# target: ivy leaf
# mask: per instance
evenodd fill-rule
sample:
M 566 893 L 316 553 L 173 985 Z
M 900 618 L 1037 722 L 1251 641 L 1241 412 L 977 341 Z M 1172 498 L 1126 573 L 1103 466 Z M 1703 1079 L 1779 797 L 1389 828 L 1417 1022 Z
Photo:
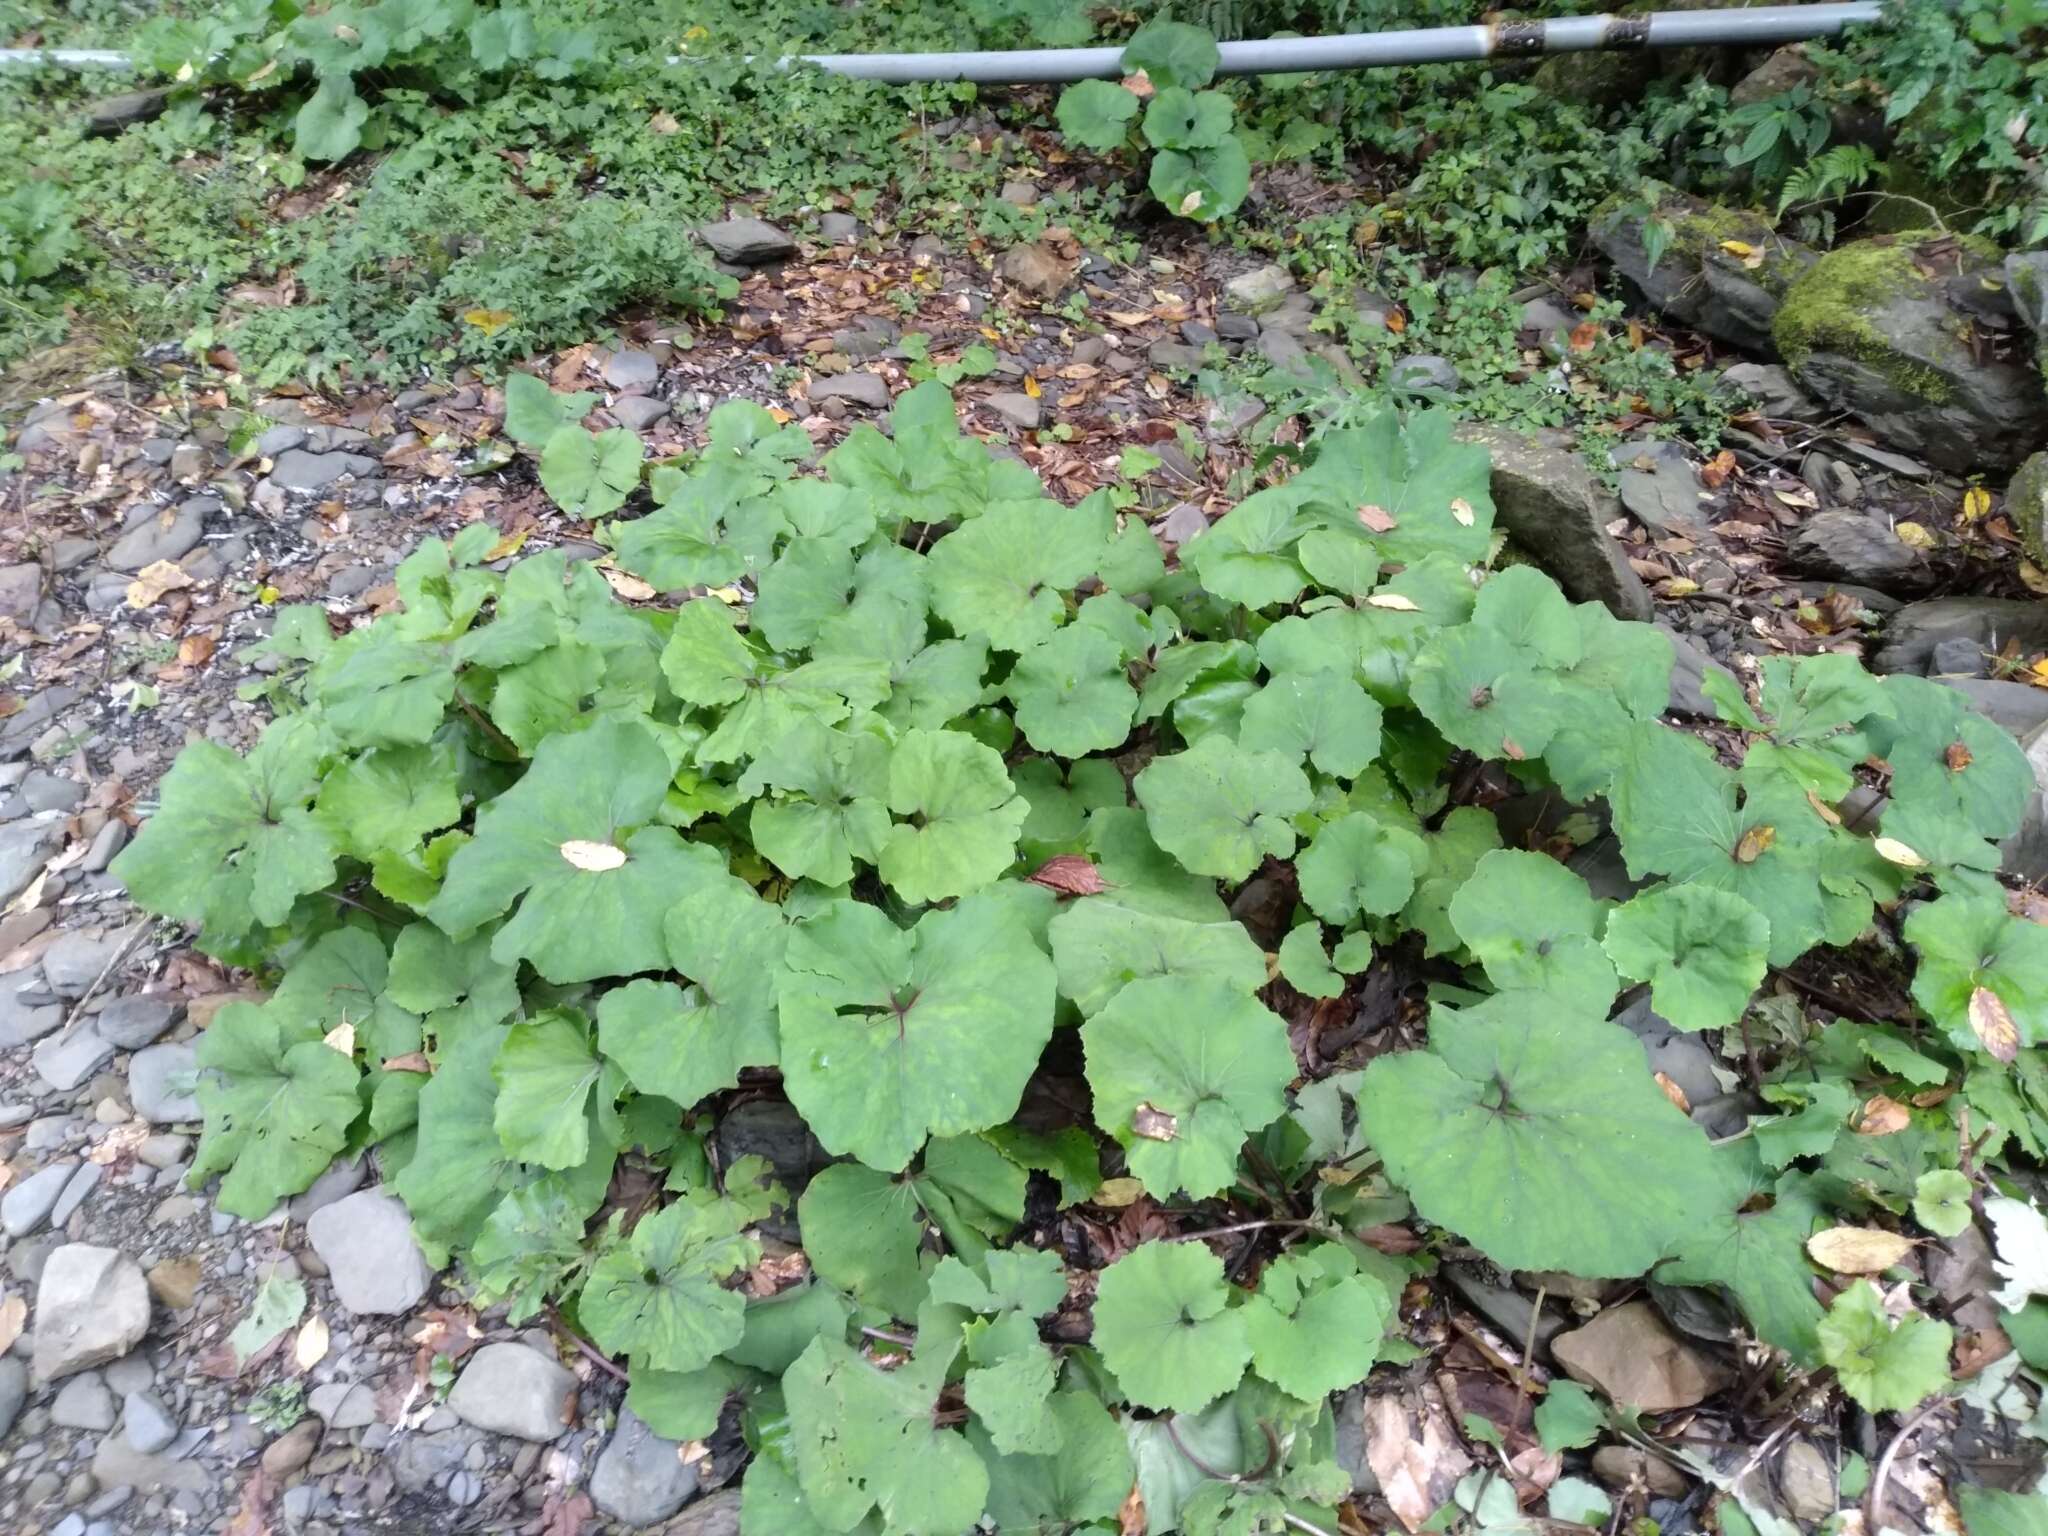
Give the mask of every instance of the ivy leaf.
M 1395 1313 L 1393 1298 L 1377 1279 L 1359 1272 L 1357 1260 L 1339 1244 L 1322 1244 L 1277 1258 L 1261 1272 L 1257 1293 L 1243 1307 L 1254 1368 L 1268 1381 L 1302 1402 L 1317 1402 L 1364 1379 L 1378 1355 L 1379 1343 Z
M 1622 975 L 1651 984 L 1655 1010 L 1679 1029 L 1703 1030 L 1737 1023 L 1766 972 L 1770 927 L 1760 913 L 1737 896 L 1697 885 L 1664 885 L 1637 895 L 1610 913 L 1604 943 L 1607 954 Z
M 1142 104 L 1137 96 L 1117 83 L 1104 80 L 1085 80 L 1069 85 L 1061 94 L 1056 109 L 1056 119 L 1064 137 L 1092 150 L 1107 151 L 1121 146 L 1126 140 L 1131 122 L 1136 118 Z
M 2001 895 L 1993 891 L 1955 890 L 1917 908 L 1904 923 L 1905 936 L 1920 958 L 1912 983 L 1912 995 L 1958 1047 L 1970 1052 L 1993 1049 L 1975 1026 L 1987 1017 L 1980 1001 L 1978 1021 L 1972 1019 L 1972 1003 L 1980 991 L 1992 995 L 2010 1020 L 2017 1038 L 1997 1052 L 2009 1061 L 2011 1048 L 2039 1043 L 2043 1018 L 2048 1018 L 2048 929 L 2009 914 Z
M 995 650 L 1018 652 L 1049 638 L 1065 614 L 1063 594 L 1094 573 L 1108 549 L 1111 529 L 1108 502 L 1093 497 L 1071 508 L 1048 500 L 999 502 L 934 543 L 928 560 L 933 612 L 959 635 L 984 634 Z
M 1344 780 L 1357 777 L 1378 757 L 1381 745 L 1382 709 L 1349 674 L 1336 672 L 1285 672 L 1274 675 L 1245 705 L 1239 740 L 1244 745 L 1276 750 L 1307 758 L 1319 771 Z
M 369 106 L 357 96 L 348 74 L 328 74 L 300 109 L 295 118 L 294 148 L 302 159 L 328 161 L 342 160 L 361 144 L 363 127 L 369 116 Z
M 505 410 L 503 428 L 505 435 L 525 446 L 541 449 L 564 427 L 577 425 L 598 402 L 600 396 L 591 392 L 557 393 L 537 376 L 516 370 L 506 375 L 503 387 Z
M 1252 1355 L 1243 1311 L 1227 1307 L 1229 1290 L 1221 1261 L 1202 1243 L 1144 1242 L 1100 1272 L 1093 1314 L 1092 1342 L 1130 1402 L 1159 1412 L 1195 1413 L 1237 1385 Z
M 198 1041 L 196 1059 L 202 1071 L 196 1092 L 206 1125 L 187 1180 L 196 1185 L 215 1173 L 224 1173 L 217 1202 L 222 1210 L 252 1221 L 264 1217 L 281 1198 L 305 1190 L 341 1150 L 361 1107 L 357 1089 L 360 1075 L 351 1057 L 324 1044 L 320 1021 L 298 1018 L 285 1008 L 237 1003 L 224 1007 Z
M 1760 1338 L 1808 1366 L 1819 1360 L 1818 1324 L 1825 1313 L 1813 1293 L 1814 1272 L 1804 1245 L 1824 1211 L 1811 1179 L 1798 1173 L 1779 1178 L 1774 1186 L 1761 1165 L 1763 1160 L 1744 1143 L 1728 1143 L 1712 1153 L 1725 1186 L 1720 1194 L 1696 1213 L 1695 1226 L 1673 1248 L 1671 1258 L 1658 1267 L 1655 1278 L 1667 1285 L 1717 1285 L 1729 1291 Z
M 825 1147 L 886 1171 L 902 1169 L 928 1136 L 956 1136 L 1008 1120 L 1051 1032 L 1054 988 L 1053 965 L 993 894 L 926 914 L 912 930 L 896 929 L 877 907 L 837 901 L 800 926 L 789 942 L 779 1004 L 783 1069 L 791 1098 Z
M 1154 19 L 1140 28 L 1126 44 L 1121 63 L 1127 73 L 1143 72 L 1155 89 L 1182 88 L 1193 90 L 1209 84 L 1220 64 L 1220 53 L 1214 36 L 1203 28 L 1177 21 Z
M 1866 1411 L 1904 1413 L 1951 1385 L 1948 1364 L 1953 1328 L 1912 1311 L 1895 1323 L 1888 1315 L 1882 1296 L 1874 1284 L 1862 1279 L 1850 1285 L 1836 1297 L 1817 1329 L 1822 1361 L 1834 1368 L 1843 1390 Z
M 1061 994 L 1073 1001 L 1085 1017 L 1098 1014 L 1125 985 L 1140 978 L 1170 975 L 1211 980 L 1249 996 L 1267 981 L 1264 957 L 1242 924 L 1223 916 L 1208 923 L 1144 909 L 1139 898 L 1114 891 L 1071 901 L 1051 921 L 1048 932 Z
M 636 1090 L 689 1106 L 720 1090 L 737 1086 L 742 1068 L 775 1066 L 778 1055 L 776 1012 L 777 979 L 790 931 L 778 910 L 741 881 L 727 876 L 689 893 L 668 912 L 665 924 L 670 958 L 694 984 L 686 990 L 668 982 L 640 979 L 606 993 L 598 1002 L 599 1041 L 605 1058 L 618 1064 Z
M 1595 938 L 1601 920 L 1599 907 L 1582 878 L 1546 854 L 1498 849 L 1479 858 L 1469 879 L 1449 901 L 1449 922 L 1483 965 L 1496 989 L 1550 992 L 1560 1003 L 1604 1011 L 1618 989 L 1613 967 Z
M 986 1513 L 992 1527 L 1008 1536 L 1066 1536 L 1067 1532 L 1115 1519 L 1133 1485 L 1133 1465 L 1124 1432 L 1099 1401 L 1083 1392 L 1067 1391 L 1053 1394 L 1048 1411 L 1060 1437 L 1057 1452 L 1045 1455 L 998 1454 L 987 1432 L 970 1419 L 966 1434 L 986 1466 L 990 1483 Z
M 1295 831 L 1286 819 L 1308 808 L 1312 795 L 1306 778 L 1296 763 L 1279 752 L 1243 748 L 1219 736 L 1208 736 L 1187 751 L 1154 759 L 1133 781 L 1153 839 L 1191 872 L 1235 882 L 1249 877 L 1264 856 L 1287 857 L 1295 847 Z
M 705 844 L 685 844 L 670 827 L 651 826 L 672 773 L 667 755 L 645 726 L 616 718 L 542 743 L 524 777 L 478 812 L 475 837 L 453 855 L 441 890 L 426 907 L 427 916 L 452 937 L 464 937 L 518 901 L 518 909 L 493 938 L 492 956 L 507 965 L 526 958 L 549 980 L 563 983 L 667 968 L 662 917 L 679 896 L 722 871 L 722 858 Z
M 1352 812 L 1325 824 L 1296 862 L 1302 899 L 1322 920 L 1340 927 L 1360 915 L 1384 916 L 1399 911 L 1411 898 L 1416 877 L 1427 866 L 1427 847 L 1417 834 L 1365 812 Z
M 979 1522 L 988 1496 L 989 1476 L 981 1460 L 963 1437 L 934 1423 L 934 1409 L 946 1362 L 919 1359 L 892 1372 L 879 1371 L 843 1342 L 821 1336 L 808 1347 L 783 1378 L 798 1482 L 815 1519 L 833 1531 L 848 1531 L 873 1509 L 888 1531 L 906 1536 L 954 1536 Z
M 1259 491 L 1203 531 L 1181 550 L 1181 560 L 1195 570 L 1205 590 L 1219 599 L 1254 609 L 1292 603 L 1308 580 L 1293 551 L 1302 533 L 1312 524 L 1298 512 L 1299 494 L 1287 485 Z M 1157 181 L 1159 160 L 1155 160 L 1153 176 Z
M 492 1073 L 498 1088 L 494 1110 L 494 1124 L 508 1157 L 555 1170 L 583 1164 L 589 1153 L 587 1105 L 592 1087 L 596 1084 L 604 1063 L 592 1055 L 583 1016 L 570 1009 L 552 1009 L 511 1027 L 495 1060 Z
M 539 471 L 543 489 L 562 511 L 575 518 L 594 520 L 616 511 L 639 485 L 643 451 L 639 436 L 625 428 L 613 428 L 596 434 L 572 424 L 561 427 L 548 439 L 540 459 Z
M 579 1303 L 578 1316 L 602 1349 L 664 1371 L 696 1371 L 742 1338 L 744 1299 L 721 1282 L 760 1260 L 759 1244 L 737 1231 L 729 1213 L 714 1205 L 698 1206 L 679 1202 L 642 1218 L 625 1241 L 615 1241 L 596 1259 Z
M 290 715 L 272 723 L 245 759 L 205 740 L 192 742 L 178 757 L 159 787 L 159 809 L 111 868 L 140 905 L 155 913 L 204 922 L 209 930 L 232 936 L 248 932 L 251 917 L 268 926 L 284 923 L 298 897 L 327 887 L 335 880 L 335 848 L 310 808 L 332 743 L 309 715 Z
M 1298 1071 L 1283 1022 L 1252 997 L 1216 980 L 1170 975 L 1132 981 L 1081 1029 L 1096 1122 L 1124 1147 L 1131 1171 L 1157 1199 L 1182 1191 L 1204 1199 L 1230 1186 L 1245 1137 L 1277 1119 L 1286 1109 L 1286 1090 Z
M 1588 1276 L 1638 1275 L 1696 1226 L 1699 1212 L 1719 1199 L 1720 1181 L 1704 1137 L 1668 1100 L 1649 1075 L 1638 1042 L 1616 1026 L 1562 1010 L 1543 994 L 1501 993 L 1472 1008 L 1432 1013 L 1429 1050 L 1377 1057 L 1367 1069 L 1359 1097 L 1361 1120 L 1392 1177 L 1427 1219 L 1461 1234 L 1505 1268 L 1556 1268 Z
M 1155 149 L 1191 151 L 1219 147 L 1230 135 L 1234 113 L 1230 98 L 1217 90 L 1191 91 L 1183 87 L 1173 86 L 1157 91 L 1144 112 L 1143 135 Z
M 1029 813 L 1029 804 L 1016 796 L 999 754 L 962 733 L 912 728 L 904 733 L 890 758 L 888 806 L 899 817 L 916 818 L 892 826 L 877 861 L 881 878 L 907 902 L 928 903 L 963 895 L 994 882 L 1014 861 L 1018 834 Z
M 1007 682 L 1018 728 L 1035 749 L 1052 755 L 1074 759 L 1120 747 L 1129 734 L 1138 699 L 1124 674 L 1120 649 L 1114 640 L 1097 629 L 1074 624 L 1021 654 Z
M 761 801 L 751 812 L 751 830 L 757 850 L 792 880 L 808 878 L 827 888 L 845 885 L 853 878 L 855 858 L 872 865 L 878 859 L 891 827 L 886 804 L 889 750 L 884 740 L 865 732 L 832 730 L 814 719 L 798 723 L 769 752 L 754 760 L 742 781 L 743 794 L 765 787 L 785 792 L 789 797 Z

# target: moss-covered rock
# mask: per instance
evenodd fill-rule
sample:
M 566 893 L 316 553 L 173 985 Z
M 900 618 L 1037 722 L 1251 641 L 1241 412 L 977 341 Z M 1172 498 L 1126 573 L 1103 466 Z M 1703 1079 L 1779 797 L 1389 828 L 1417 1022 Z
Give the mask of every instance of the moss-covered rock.
M 2011 467 L 2048 437 L 2048 401 L 2035 368 L 1994 354 L 1979 321 L 2012 323 L 1994 247 L 1969 237 L 1922 231 L 1852 242 L 1820 258 L 1787 294 L 1772 323 L 1774 341 L 1802 386 L 1833 407 L 1856 414 L 1892 445 L 1952 470 L 1968 472 Z
M 1813 250 L 1777 235 L 1761 214 L 1715 206 L 1654 181 L 1646 185 L 1656 213 L 1646 218 L 1642 199 L 1615 199 L 1596 210 L 1591 223 L 1592 239 L 1625 278 L 1665 315 L 1730 344 L 1775 357 L 1772 323 L 1784 296 L 1817 259 Z M 1648 230 L 1653 221 L 1670 229 L 1668 242 L 1655 266 L 1651 266 Z
M 2036 362 L 2045 379 L 2048 379 L 2048 252 L 2035 251 L 2009 254 L 2005 259 L 2004 270 L 2007 291 L 2019 318 L 2032 336 Z
M 2038 566 L 2048 570 L 2048 452 L 2034 454 L 2016 471 L 2006 491 L 2005 513 L 2020 537 L 2029 557 Z

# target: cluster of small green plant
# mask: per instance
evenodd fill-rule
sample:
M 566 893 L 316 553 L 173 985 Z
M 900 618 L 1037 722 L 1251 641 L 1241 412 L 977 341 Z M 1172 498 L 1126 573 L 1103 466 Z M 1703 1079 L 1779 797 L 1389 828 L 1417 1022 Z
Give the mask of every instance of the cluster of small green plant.
M 1765 663 L 1754 694 L 1714 685 L 1735 764 L 1666 723 L 1670 642 L 1495 555 L 1488 459 L 1439 413 L 1385 414 L 1319 438 L 1300 472 L 1247 498 L 1166 564 L 1150 530 L 1106 491 L 1069 507 L 960 427 L 945 388 L 925 382 L 802 474 L 810 440 L 747 402 L 720 406 L 693 464 L 647 466 L 634 436 L 580 425 L 592 401 L 513 376 L 504 424 L 569 515 L 600 520 L 608 568 L 543 552 L 494 571 L 488 525 L 424 543 L 397 570 L 401 609 L 337 637 L 321 607 L 283 607 L 266 642 L 297 701 L 246 755 L 190 744 L 117 871 L 145 908 L 194 923 L 210 953 L 283 973 L 269 1001 L 224 1008 L 199 1041 L 205 1131 L 191 1175 L 251 1219 L 369 1145 L 428 1246 L 517 1321 L 550 1306 L 630 1371 L 629 1405 L 662 1435 L 702 1438 L 737 1397 L 751 1443 L 744 1521 L 750 1533 L 1112 1530 L 1135 1480 L 1153 1532 L 1329 1531 L 1346 1492 L 1327 1397 L 1411 1353 L 1395 1300 L 1445 1242 L 1471 1243 L 1500 1265 L 1718 1288 L 1761 1340 L 1873 1411 L 1902 1411 L 1949 1387 L 1950 1326 L 1854 1277 L 1823 1307 L 1805 1243 L 1826 1220 L 1960 1231 L 1980 1199 L 2014 1253 L 2044 1234 L 1999 1173 L 2048 1141 L 2048 930 L 2012 915 L 1992 872 L 2032 781 L 2016 744 L 1945 688 L 1829 655 Z M 1715 1145 L 1662 1092 L 1610 1008 L 1631 981 L 1681 1030 L 1758 1033 L 1767 1114 Z M 1638 893 L 1616 905 L 1453 791 L 1473 759 L 1576 802 L 1605 797 Z M 1305 1078 L 1276 1003 L 1338 996 L 1396 952 L 1431 977 L 1427 1043 L 1375 1038 L 1365 1067 Z M 1765 977 L 1902 914 L 1920 1020 L 1810 1024 Z M 834 1160 L 793 1203 L 757 1157 L 718 1166 L 712 1129 L 724 1105 L 776 1081 Z M 1174 1212 L 1187 1240 L 1145 1240 L 1100 1270 L 1042 1244 L 1059 1211 L 1148 1199 Z M 1273 956 L 1232 919 L 1220 892 L 1265 871 L 1297 882 L 1300 906 Z M 1592 1444 L 1608 1415 L 1577 1386 L 1554 1384 L 1537 1419 L 1552 1448 Z M 763 1277 L 759 1224 L 793 1204 L 810 1275 L 783 1290 Z M 2026 1358 L 2048 1365 L 2034 1273 L 2000 1293 Z M 1233 1275 L 1199 1237 L 1251 1211 L 1263 1262 Z M 1852 832 L 1835 807 L 1879 772 L 1890 795 L 1875 837 Z M 1426 1240 L 1393 1258 L 1356 1234 L 1402 1221 Z M 622 1208 L 607 1197 L 621 1165 L 656 1191 Z M 701 593 L 679 603 L 622 601 L 613 586 Z M 1028 1092 L 1045 1069 L 1071 1085 L 1048 1101 Z M 1850 1129 L 1879 1094 L 1893 1122 Z
M 1155 152 L 1147 184 L 1154 197 L 1174 214 L 1210 223 L 1237 210 L 1250 188 L 1250 160 L 1233 131 L 1235 107 L 1229 96 L 1209 88 L 1221 58 L 1213 35 L 1188 23 L 1155 19 L 1134 34 L 1121 55 L 1122 81 L 1086 80 L 1070 85 L 1059 98 L 1056 118 L 1065 137 L 1097 152 L 1125 148 L 1136 129 Z

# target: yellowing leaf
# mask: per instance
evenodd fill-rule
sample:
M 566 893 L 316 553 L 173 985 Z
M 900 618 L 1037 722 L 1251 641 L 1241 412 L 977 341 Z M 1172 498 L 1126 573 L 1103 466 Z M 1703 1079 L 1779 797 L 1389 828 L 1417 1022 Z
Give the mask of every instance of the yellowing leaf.
M 1676 599 L 1693 595 L 1700 590 L 1700 584 L 1694 579 L 1683 577 L 1675 577 L 1663 584 L 1661 591 L 1663 596 Z
M 190 574 L 169 561 L 157 561 L 144 568 L 129 585 L 125 594 L 128 605 L 137 610 L 152 606 L 170 591 L 189 587 L 195 584 Z
M 1732 855 L 1739 864 L 1752 864 L 1772 847 L 1775 840 L 1775 828 L 1764 823 L 1751 827 L 1741 835 Z
M 1885 1095 L 1880 1094 L 1873 1096 L 1861 1106 L 1855 1126 L 1857 1134 L 1872 1136 L 1890 1135 L 1910 1125 L 1910 1111 L 1907 1106 Z
M 1391 611 L 1406 612 L 1419 612 L 1419 607 L 1412 599 L 1397 593 L 1385 592 L 1372 594 L 1367 599 L 1368 605 Z
M 355 1026 L 345 1017 L 323 1036 L 323 1044 L 345 1057 L 353 1056 L 355 1041 Z
M 1178 206 L 1178 212 L 1183 216 L 1192 216 L 1203 206 L 1203 195 L 1199 188 L 1188 192 Z
M 1927 860 L 1907 844 L 1887 837 L 1879 837 L 1873 840 L 1872 849 L 1888 862 L 1906 868 L 1921 868 L 1926 866 Z
M 1910 1239 L 1882 1229 L 1839 1226 L 1814 1234 L 1806 1245 L 1810 1256 L 1823 1267 L 1840 1274 L 1876 1274 L 1898 1264 L 1914 1246 Z
M 1042 394 L 1042 389 L 1035 377 L 1027 374 L 1024 379 L 1023 384 L 1024 393 L 1029 397 L 1035 399 L 1040 398 Z
M 499 539 L 485 555 L 485 562 L 491 562 L 507 558 L 518 552 L 527 540 L 531 530 L 520 530 Z
M 1923 525 L 1909 521 L 1903 521 L 1894 525 L 1895 536 L 1910 548 L 1925 550 L 1934 548 L 1937 542 L 1934 536 Z
M 309 1370 L 323 1359 L 328 1352 L 330 1341 L 330 1329 L 323 1319 L 316 1315 L 307 1320 L 299 1330 L 294 1343 L 293 1358 L 300 1371 Z
M 1134 1178 L 1123 1177 L 1105 1180 L 1098 1188 L 1090 1203 L 1106 1208 L 1114 1209 L 1129 1206 L 1144 1192 L 1142 1182 Z
M 476 308 L 465 312 L 461 317 L 465 323 L 479 330 L 487 337 L 493 336 L 513 323 L 517 316 L 511 311 Z
M 1981 486 L 1973 486 L 1966 491 L 1962 503 L 1962 515 L 1966 521 L 1975 521 L 1980 519 L 1991 510 L 1991 497 L 1989 492 Z
M 1971 1028 L 1988 1054 L 2001 1063 L 2010 1064 L 2016 1059 L 2020 1046 L 2020 1037 L 2016 1022 L 2001 998 L 1987 988 L 1978 987 L 1972 990 L 1967 1007 L 1967 1015 Z
M 709 588 L 708 595 L 730 606 L 737 606 L 745 602 L 745 593 L 733 585 Z
M 257 598 L 259 602 L 266 605 L 275 604 L 282 595 L 277 587 L 267 584 L 258 589 Z
M 627 861 L 626 852 L 611 843 L 579 839 L 571 839 L 559 845 L 559 853 L 563 859 L 579 870 L 587 872 L 602 872 L 622 868 Z

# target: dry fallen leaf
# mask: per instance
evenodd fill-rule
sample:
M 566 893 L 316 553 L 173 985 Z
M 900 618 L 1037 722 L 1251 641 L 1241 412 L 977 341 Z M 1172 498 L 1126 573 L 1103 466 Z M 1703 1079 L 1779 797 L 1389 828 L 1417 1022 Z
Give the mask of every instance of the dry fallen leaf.
M 1145 1536 L 1149 1528 L 1149 1517 L 1140 1484 L 1134 1483 L 1119 1509 L 1118 1516 L 1119 1536 Z
M 1991 990 L 1980 986 L 1973 989 L 1967 1007 L 1967 1014 L 1970 1025 L 1986 1052 L 2002 1063 L 2009 1064 L 2016 1060 L 2021 1044 L 2017 1024 L 2003 1000 Z
M 644 580 L 607 565 L 599 565 L 598 569 L 601 576 L 619 597 L 628 601 L 648 601 L 656 597 L 656 589 Z
M 1361 526 L 1373 533 L 1383 534 L 1393 531 L 1397 524 L 1393 516 L 1377 505 L 1366 504 L 1358 507 L 1357 518 Z
M 319 1315 L 308 1318 L 298 1331 L 294 1344 L 293 1358 L 300 1371 L 308 1371 L 325 1357 L 329 1349 L 330 1337 L 329 1327 Z
M 1138 1136 L 1153 1141 L 1170 1142 L 1176 1139 L 1178 1132 L 1177 1118 L 1171 1114 L 1160 1110 L 1149 1104 L 1141 1102 L 1134 1109 L 1132 1115 L 1132 1132 Z
M 1701 467 L 1698 473 L 1701 484 L 1710 489 L 1717 489 L 1728 480 L 1736 468 L 1736 461 L 1732 450 L 1723 449 Z
M 24 1329 L 27 1317 L 27 1301 L 24 1295 L 17 1293 L 7 1297 L 5 1301 L 0 1303 L 0 1354 L 9 1350 L 20 1337 Z
M 1857 1134 L 1875 1136 L 1894 1134 L 1910 1125 L 1910 1111 L 1906 1105 L 1879 1093 L 1873 1096 L 1860 1107 L 1855 1126 Z
M 1366 599 L 1368 605 L 1391 611 L 1404 612 L 1419 612 L 1419 607 L 1412 599 L 1397 593 L 1383 592 L 1373 594 Z
M 1816 1263 L 1839 1274 L 1877 1274 L 1898 1264 L 1914 1246 L 1910 1239 L 1885 1230 L 1842 1225 L 1815 1234 L 1807 1241 L 1807 1250 Z
M 1062 896 L 1075 896 L 1099 894 L 1108 888 L 1098 869 L 1086 856 L 1069 854 L 1056 856 L 1046 861 L 1027 879 Z
M 1466 528 L 1474 525 L 1475 513 L 1469 501 L 1463 498 L 1454 498 L 1450 504 L 1450 509 L 1455 521 Z
M 158 561 L 144 568 L 129 585 L 126 591 L 126 601 L 130 607 L 138 610 L 152 606 L 170 591 L 191 587 L 194 583 L 190 574 L 169 561 Z
M 355 1042 L 355 1030 L 353 1024 L 348 1019 L 344 1018 L 327 1032 L 323 1039 L 323 1044 L 345 1056 L 352 1056 Z
M 1436 1390 L 1424 1385 L 1407 1393 L 1389 1393 L 1367 1399 L 1365 1407 L 1366 1458 L 1393 1513 L 1410 1532 L 1418 1531 L 1443 1504 L 1472 1464 L 1453 1429 Z
M 1655 1081 L 1664 1094 L 1681 1113 L 1691 1114 L 1691 1106 L 1683 1088 L 1674 1080 L 1662 1071 L 1653 1073 Z
M 1759 824 L 1751 827 L 1743 833 L 1733 851 L 1733 857 L 1740 864 L 1752 864 L 1771 848 L 1775 840 L 1775 828 L 1767 824 Z
M 195 633 L 183 636 L 178 646 L 177 657 L 180 664 L 189 667 L 203 664 L 212 657 L 216 649 L 216 641 L 211 635 Z
M 571 839 L 559 845 L 559 853 L 563 859 L 579 870 L 587 872 L 600 872 L 618 869 L 627 862 L 627 854 L 612 843 L 578 839 Z
M 1944 763 L 1951 772 L 1960 772 L 1968 768 L 1973 760 L 1972 754 L 1964 743 L 1958 741 L 1950 743 L 1944 752 Z
M 1886 861 L 1903 868 L 1924 868 L 1928 861 L 1909 845 L 1895 839 L 1881 836 L 1873 840 L 1872 848 Z

